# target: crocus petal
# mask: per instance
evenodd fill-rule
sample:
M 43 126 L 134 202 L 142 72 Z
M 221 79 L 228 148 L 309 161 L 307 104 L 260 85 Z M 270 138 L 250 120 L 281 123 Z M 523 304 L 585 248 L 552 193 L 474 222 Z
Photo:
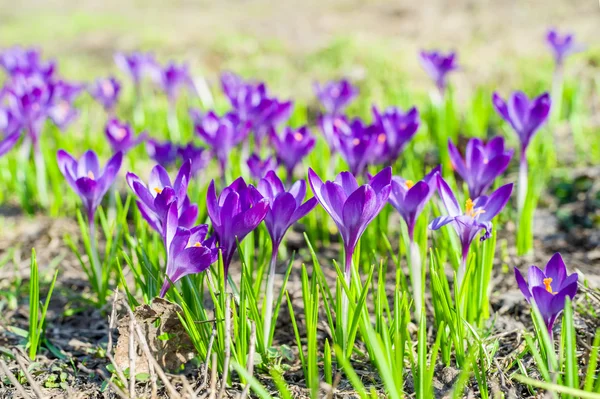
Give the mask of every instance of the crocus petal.
M 565 279 L 567 274 L 566 270 L 566 266 L 560 253 L 555 253 L 550 259 L 546 265 L 544 272 L 546 276 L 553 279 L 553 286 L 558 287 L 562 284 Z
M 535 302 L 535 303 L 544 319 L 547 322 L 553 318 L 556 314 L 553 310 L 552 302 L 554 298 L 553 294 L 548 292 L 545 288 L 537 286 L 532 288 L 532 296 Z
M 404 204 L 406 208 L 407 212 L 413 213 L 422 210 L 422 207 L 430 195 L 430 188 L 428 184 L 423 181 L 419 181 L 412 187 L 408 191 L 405 198 Z
M 483 222 L 488 222 L 492 220 L 505 206 L 509 199 L 514 185 L 510 183 L 499 188 L 490 195 L 488 200 L 484 207 L 485 212 L 479 216 L 479 220 Z
M 171 186 L 171 181 L 169 176 L 167 172 L 164 167 L 160 165 L 156 165 L 151 171 L 149 178 L 149 189 L 152 190 L 156 188 L 161 189 Z
M 358 184 L 355 177 L 352 173 L 348 172 L 342 172 L 335 178 L 335 182 L 340 185 L 343 189 L 347 198 L 349 196 L 358 188 Z
M 375 215 L 377 202 L 375 191 L 369 185 L 365 185 L 358 188 L 355 192 L 350 195 L 343 206 L 342 215 L 343 224 L 348 231 L 348 236 L 345 243 L 347 245 L 354 246 L 366 228 L 368 224 Z
M 463 161 L 462 156 L 459 151 L 450 139 L 448 142 L 448 147 L 450 159 L 453 167 L 461 177 L 466 181 L 468 174 Z
M 207 192 L 207 197 L 206 201 L 208 214 L 213 224 L 221 225 L 219 206 L 218 205 L 218 200 L 216 194 L 215 184 L 214 180 L 211 180 Z
M 268 200 L 263 199 L 247 211 L 237 215 L 232 222 L 232 229 L 231 234 L 237 237 L 240 242 L 247 234 L 255 229 L 262 221 L 264 219 L 269 208 Z
M 99 178 L 100 174 L 99 162 L 96 154 L 92 151 L 88 150 L 83 155 L 78 163 L 77 170 L 77 176 L 82 177 L 86 176 L 90 177 L 90 173 L 92 174 L 91 178 L 95 180 Z
M 177 206 L 175 202 L 172 202 L 169 207 L 166 215 L 164 227 L 164 233 L 165 247 L 167 251 L 167 257 L 170 257 L 170 252 L 171 244 L 178 230 L 178 223 Z
M 317 199 L 313 197 L 297 208 L 292 217 L 292 223 L 296 222 L 308 214 L 317 204 Z
M 461 214 L 461 210 L 457 200 L 453 192 L 441 175 L 437 175 L 437 184 L 438 192 L 443 203 L 446 209 L 449 216 L 457 216 Z
M 392 167 L 386 167 L 378 173 L 370 180 L 369 184 L 376 194 L 378 194 L 387 186 L 391 185 L 392 173 Z
M 433 230 L 437 230 L 442 227 L 454 221 L 456 217 L 452 216 L 441 216 L 436 218 L 428 225 L 429 229 Z
M 6 153 L 12 149 L 12 148 L 17 142 L 20 137 L 20 132 L 16 132 L 6 137 L 2 140 L 0 142 L 0 156 L 4 155 Z
M 530 302 L 531 297 L 531 293 L 530 293 L 528 284 L 527 283 L 523 277 L 520 271 L 515 267 L 514 270 L 515 277 L 519 288 L 525 297 L 528 302 Z
M 502 116 L 502 118 L 508 121 L 510 120 L 510 117 L 506 103 L 498 93 L 494 92 L 493 95 L 492 100 L 494 107 L 498 113 Z
M 531 266 L 528 270 L 528 279 L 529 287 L 533 288 L 534 287 L 540 287 L 538 286 L 544 287 L 544 285 L 543 281 L 546 277 L 544 273 L 536 266 Z

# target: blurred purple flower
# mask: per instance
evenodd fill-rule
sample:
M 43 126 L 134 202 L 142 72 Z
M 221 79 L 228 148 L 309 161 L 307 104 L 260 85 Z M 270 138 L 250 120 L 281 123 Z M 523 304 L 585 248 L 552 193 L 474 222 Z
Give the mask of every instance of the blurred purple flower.
M 269 209 L 269 203 L 267 199 L 263 198 L 255 187 L 246 184 L 241 176 L 230 185 L 224 188 L 217 198 L 214 180 L 209 184 L 207 195 L 207 210 L 217 237 L 218 245 L 221 247 L 226 277 L 234 254 L 237 248 L 236 239 L 240 242 L 262 222 Z
M 415 183 L 411 180 L 407 180 L 397 176 L 392 176 L 391 189 L 388 202 L 397 210 L 404 220 L 407 226 L 410 241 L 413 242 L 414 229 L 417 219 L 425 206 L 435 192 L 437 181 L 436 176 L 440 173 L 441 167 L 437 166 L 428 173 L 422 180 Z
M 177 153 L 184 163 L 189 160 L 191 163 L 191 176 L 194 177 L 202 170 L 206 167 L 209 161 L 209 155 L 205 148 L 199 146 L 195 146 L 193 142 L 190 142 L 184 146 L 179 146 L 177 149 Z
M 187 275 L 200 273 L 208 269 L 212 264 L 218 260 L 218 249 L 214 247 L 214 240 L 211 239 L 205 240 L 208 229 L 208 225 L 199 225 L 189 229 L 178 226 L 179 221 L 178 216 L 177 203 L 172 203 L 169 207 L 166 219 L 166 224 L 170 226 L 167 230 L 166 245 L 167 260 L 166 271 L 166 276 L 160 292 L 159 297 L 163 298 L 166 294 L 172 283 L 175 283 Z
M 291 183 L 295 167 L 311 152 L 315 145 L 316 141 L 306 126 L 294 130 L 289 127 L 285 128 L 282 136 L 278 135 L 275 129 L 271 129 L 270 140 L 279 164 L 285 165 L 288 183 Z
M 361 119 L 354 119 L 349 126 L 344 118 L 337 118 L 335 125 L 338 133 L 339 147 L 339 151 L 342 157 L 346 162 L 351 172 L 355 177 L 359 177 L 365 172 L 368 165 L 376 162 L 382 155 L 383 148 L 382 145 L 385 141 L 385 134 L 381 133 L 376 135 L 374 126 L 367 126 Z
M 121 122 L 115 118 L 108 121 L 105 127 L 105 134 L 114 153 L 120 151 L 125 154 L 133 148 L 142 142 L 147 139 L 147 133 L 145 132 L 140 133 L 136 138 L 130 125 L 124 122 Z
M 265 177 L 266 173 L 277 168 L 277 163 L 275 157 L 268 157 L 263 160 L 258 155 L 253 153 L 250 156 L 247 161 L 248 169 L 249 167 L 251 177 L 257 181 Z
M 70 186 L 81 198 L 85 208 L 89 223 L 93 223 L 95 212 L 100 203 L 114 181 L 119 171 L 122 161 L 122 153 L 118 151 L 107 163 L 105 168 L 101 169 L 99 163 L 97 155 L 93 151 L 89 150 L 78 160 L 74 159 L 70 154 L 63 150 L 59 150 L 57 154 L 57 159 L 59 168 Z
M 121 89 L 121 85 L 116 78 L 112 77 L 100 78 L 94 81 L 88 88 L 89 93 L 96 101 L 102 105 L 107 113 L 112 114 L 118 101 Z
M 2 156 L 12 149 L 17 142 L 21 136 L 21 132 L 15 132 L 2 138 L 0 138 L 0 157 Z
M 146 149 L 149 157 L 162 166 L 166 168 L 176 162 L 177 156 L 177 146 L 170 141 L 166 141 L 162 142 L 152 139 L 148 139 L 146 142 Z
M 52 102 L 48 110 L 48 114 L 49 116 L 59 129 L 64 130 L 78 117 L 79 111 L 74 107 L 73 103 L 84 89 L 84 85 L 71 83 L 61 80 L 60 80 L 53 84 L 52 98 Z
M 226 172 L 227 164 L 231 151 L 244 140 L 245 140 L 249 132 L 250 124 L 246 122 L 242 122 L 235 113 L 229 113 L 220 117 L 212 111 L 206 114 L 202 119 L 201 123 L 195 125 L 195 129 L 197 133 L 202 139 L 212 150 L 219 162 L 221 169 L 222 176 L 224 177 Z
M 450 52 L 447 54 L 437 51 L 426 51 L 422 50 L 419 55 L 421 65 L 430 78 L 435 82 L 436 86 L 442 95 L 444 93 L 447 86 L 447 74 L 459 68 L 456 59 L 456 52 Z
M 139 86 L 140 82 L 145 76 L 152 75 L 154 70 L 156 67 L 156 62 L 152 54 L 148 53 L 132 52 L 130 53 L 116 53 L 114 56 L 114 60 L 117 66 L 125 73 L 130 76 L 136 86 Z
M 345 135 L 350 136 L 351 132 L 350 127 L 345 117 L 341 116 L 323 115 L 318 115 L 317 123 L 322 133 L 324 138 L 327 143 L 332 154 L 338 152 L 340 148 L 340 136 Z
M 449 139 L 448 144 L 450 159 L 453 167 L 466 183 L 469 189 L 469 194 L 471 198 L 475 199 L 484 194 L 493 184 L 495 179 L 499 176 L 507 169 L 513 154 L 513 150 L 505 150 L 504 142 L 504 138 L 500 136 L 496 136 L 490 140 L 485 144 L 478 138 L 473 138 L 469 140 L 466 147 L 464 159 L 455 145 Z
M 0 65 L 9 75 L 20 74 L 24 74 L 30 76 L 36 74 L 45 79 L 51 78 L 56 70 L 56 63 L 53 61 L 43 61 L 40 49 L 28 48 L 25 49 L 18 46 L 16 46 L 0 52 Z
M 575 42 L 574 35 L 569 33 L 562 35 L 555 29 L 551 29 L 547 32 L 546 41 L 552 51 L 557 67 L 561 68 L 567 56 L 579 52 L 583 50 L 583 46 Z
M 391 190 L 391 168 L 387 167 L 372 178 L 369 183 L 359 187 L 355 177 L 350 172 L 341 172 L 334 181 L 323 182 L 310 167 L 308 171 L 308 179 L 314 194 L 320 204 L 336 223 L 344 244 L 346 260 L 345 266 L 346 278 L 349 279 L 351 271 L 352 256 L 360 238 L 368 226 L 386 204 Z
M 378 140 L 383 148 L 380 152 L 381 156 L 377 163 L 391 165 L 398 159 L 407 144 L 416 133 L 420 123 L 419 113 L 417 109 L 413 107 L 405 113 L 395 107 L 389 107 L 382 113 L 374 106 L 372 110 L 374 117 L 374 125 L 377 130 L 384 133 L 384 137 L 380 140 L 378 135 Z
M 460 288 L 466 269 L 466 263 L 471 243 L 478 233 L 484 231 L 480 239 L 482 241 L 490 237 L 492 232 L 492 219 L 504 208 L 510 197 L 513 187 L 512 183 L 503 186 L 494 191 L 489 197 L 485 196 L 480 196 L 474 201 L 467 199 L 464 212 L 461 209 L 453 192 L 444 179 L 439 174 L 436 176 L 438 193 L 447 212 L 447 215 L 438 217 L 431 222 L 429 226 L 430 230 L 436 230 L 450 223 L 451 223 L 458 235 L 461 243 L 462 253 L 462 259 L 458 274 L 458 285 Z
M 556 320 L 564 308 L 567 296 L 572 300 L 577 292 L 578 273 L 568 275 L 564 261 L 559 253 L 555 253 L 549 261 L 543 271 L 534 265 L 530 266 L 528 273 L 528 279 L 527 283 L 517 268 L 514 269 L 515 276 L 519 287 L 526 299 L 530 303 L 534 302 L 541 313 L 551 338 L 553 336 L 552 329 Z
M 338 81 L 331 81 L 323 85 L 317 82 L 313 85 L 315 93 L 320 102 L 328 115 L 340 115 L 348 105 L 358 94 L 358 89 L 351 84 L 347 79 L 342 79 Z
M 178 223 L 176 227 L 190 228 L 194 225 L 198 215 L 198 209 L 196 204 L 191 204 L 187 192 L 191 170 L 191 161 L 183 163 L 173 183 L 169 177 L 167 171 L 160 165 L 156 165 L 151 171 L 148 185 L 144 184 L 138 176 L 130 172 L 125 176 L 128 184 L 138 198 L 136 202 L 141 214 L 151 227 L 163 237 L 165 248 L 169 247 L 166 240 L 172 225 L 166 225 L 168 210 L 174 202 L 177 206 Z
M 181 88 L 189 86 L 191 81 L 191 77 L 188 69 L 188 65 L 184 63 L 180 65 L 170 61 L 164 68 L 157 66 L 154 78 L 158 84 L 166 94 L 171 103 L 175 102 Z

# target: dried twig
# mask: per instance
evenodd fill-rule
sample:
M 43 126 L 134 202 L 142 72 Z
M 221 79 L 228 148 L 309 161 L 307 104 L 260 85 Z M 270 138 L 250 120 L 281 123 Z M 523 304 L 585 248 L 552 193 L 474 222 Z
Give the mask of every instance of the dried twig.
M 13 353 L 17 362 L 19 366 L 23 372 L 31 388 L 35 394 L 38 399 L 43 399 L 44 397 L 43 393 L 42 393 L 41 389 L 33 377 L 29 372 L 26 365 L 20 355 L 16 350 L 13 350 Z
M 106 376 L 104 372 L 100 369 L 96 369 L 96 373 L 100 375 L 120 398 L 125 399 L 129 399 L 129 397 L 115 384 L 111 381 L 111 379 Z
M 194 391 L 192 387 L 187 379 L 183 374 L 181 378 L 183 389 L 187 394 L 189 399 L 197 399 L 197 395 Z
M 225 356 L 223 370 L 222 382 L 220 390 L 217 398 L 222 399 L 224 395 L 227 384 L 231 354 L 231 295 L 227 294 L 225 301 L 225 349 Z
M 130 318 L 129 329 L 129 370 L 130 374 L 129 391 L 129 396 L 133 399 L 136 397 L 135 385 L 136 383 L 136 370 L 135 366 L 136 362 L 136 352 L 134 324 L 134 318 Z
M 182 398 L 181 397 L 168 378 L 154 357 L 150 354 L 149 358 L 154 366 L 155 370 L 161 379 L 165 386 L 169 394 L 169 398 L 176 399 Z
M 217 354 L 213 352 L 212 360 L 211 377 L 211 381 L 210 394 L 209 399 L 215 399 L 216 395 L 217 377 Z
M 207 349 L 207 353 L 204 367 L 203 368 L 201 383 L 200 387 L 196 391 L 196 395 L 203 391 L 206 387 L 208 383 L 208 372 L 211 356 L 212 349 L 217 333 L 216 325 L 214 325 Z
M 157 382 L 156 371 L 154 367 L 153 358 L 147 342 L 140 327 L 136 322 L 134 313 L 128 305 L 125 305 L 126 308 L 129 314 L 130 318 L 133 322 L 135 330 L 138 336 L 139 344 L 144 352 L 147 358 L 150 376 L 152 393 L 151 394 L 152 399 L 155 399 L 157 396 Z
M 256 336 L 256 325 L 252 320 L 251 325 L 251 333 L 250 337 L 249 350 L 247 362 L 247 371 L 249 376 L 253 376 L 254 356 L 255 352 Z M 239 399 L 245 399 L 248 395 L 250 388 L 250 384 L 248 380 L 245 386 Z
M 4 361 L 0 359 L 0 367 L 11 383 L 19 393 L 20 394 L 25 398 L 29 397 L 29 396 L 23 387 L 12 373 Z
M 116 309 L 118 301 L 118 289 L 119 288 L 115 289 L 111 313 L 109 317 L 108 337 L 107 350 L 107 354 L 112 355 L 113 340 L 112 337 L 112 331 L 115 327 L 116 313 Z

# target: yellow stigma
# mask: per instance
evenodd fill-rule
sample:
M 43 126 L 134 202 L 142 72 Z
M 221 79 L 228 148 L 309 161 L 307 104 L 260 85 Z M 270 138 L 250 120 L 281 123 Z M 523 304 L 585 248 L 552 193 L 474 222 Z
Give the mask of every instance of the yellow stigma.
M 356 138 L 354 139 L 353 139 L 352 143 L 355 147 L 356 146 L 360 144 L 360 139 Z
M 481 209 L 475 210 L 473 201 L 469 198 L 466 202 L 465 209 L 465 214 L 474 218 L 483 213 L 485 213 L 485 210 Z
M 164 189 L 158 188 L 160 187 L 155 187 L 154 190 L 157 194 L 161 194 L 163 190 Z
M 410 180 L 406 180 L 405 183 L 405 184 L 408 189 L 412 188 L 415 184 L 414 181 Z
M 88 171 L 87 176 L 89 178 L 93 180 L 95 179 L 95 177 L 92 171 Z
M 542 280 L 544 281 L 543 282 L 547 292 L 552 293 L 550 294 L 555 294 L 558 292 L 553 292 L 551 285 L 551 284 L 553 280 L 552 278 L 546 278 Z
M 384 143 L 386 140 L 386 135 L 383 133 L 382 133 L 378 135 L 377 140 L 380 143 Z
M 297 141 L 301 141 L 303 138 L 303 137 L 302 133 L 298 132 L 297 131 L 294 135 L 294 139 Z
M 199 242 L 197 242 L 192 246 L 197 247 L 202 247 L 202 244 Z

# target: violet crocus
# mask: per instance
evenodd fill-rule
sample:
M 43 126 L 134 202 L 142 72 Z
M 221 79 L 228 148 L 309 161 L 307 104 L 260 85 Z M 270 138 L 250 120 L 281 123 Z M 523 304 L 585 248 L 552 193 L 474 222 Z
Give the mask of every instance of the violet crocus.
M 71 83 L 61 80 L 53 83 L 52 92 L 52 102 L 48 110 L 48 115 L 56 126 L 63 131 L 77 118 L 79 114 L 78 110 L 74 106 L 74 102 L 83 90 L 84 86 L 80 84 Z
M 207 210 L 217 237 L 218 244 L 222 251 L 225 276 L 227 276 L 230 265 L 237 248 L 236 240 L 241 243 L 245 237 L 255 229 L 264 219 L 269 209 L 269 201 L 261 196 L 258 190 L 253 185 L 247 185 L 244 179 L 240 177 L 223 189 L 217 198 L 214 180 L 209 184 L 207 195 Z
M 146 142 L 146 149 L 149 157 L 159 164 L 165 168 L 175 163 L 177 156 L 177 146 L 170 141 L 166 141 L 162 142 L 157 140 L 152 139 L 148 139 Z
M 131 78 L 134 84 L 135 95 L 134 102 L 134 116 L 137 124 L 142 123 L 144 117 L 141 99 L 142 101 L 142 88 L 141 83 L 143 78 L 147 76 L 153 76 L 155 73 L 157 64 L 152 54 L 146 53 L 132 52 L 130 53 L 118 53 L 114 55 L 114 60 L 118 67 Z
M 211 148 L 219 163 L 223 181 L 225 181 L 225 175 L 230 154 L 232 150 L 245 140 L 250 130 L 250 123 L 241 121 L 235 113 L 229 113 L 220 117 L 212 111 L 204 115 L 200 124 L 195 125 L 196 132 L 207 145 Z
M 166 93 L 168 101 L 168 123 L 169 131 L 171 134 L 171 139 L 176 141 L 180 139 L 179 125 L 176 110 L 176 103 L 181 89 L 190 85 L 192 80 L 186 63 L 179 65 L 173 62 L 169 62 L 164 68 L 157 66 L 155 70 L 154 78 L 156 82 L 162 89 Z
M 147 132 L 142 132 L 136 137 L 131 127 L 128 123 L 119 121 L 118 119 L 110 119 L 105 126 L 105 134 L 111 147 L 114 152 L 122 152 L 125 154 L 133 148 L 143 142 L 147 137 Z
M 313 85 L 316 96 L 328 115 L 341 115 L 346 108 L 358 94 L 358 89 L 354 86 L 346 79 L 342 79 L 338 81 L 331 81 L 323 85 L 317 82 Z
M 504 138 L 500 136 L 496 136 L 485 143 L 480 138 L 473 138 L 467 143 L 464 158 L 456 146 L 449 139 L 448 146 L 450 160 L 454 169 L 466 183 L 468 187 L 470 198 L 475 199 L 484 194 L 493 184 L 495 179 L 503 173 L 507 169 L 513 154 L 513 149 L 505 150 L 504 142 Z
M 342 118 L 337 118 L 336 123 L 338 131 L 338 138 L 339 152 L 341 156 L 347 164 L 351 173 L 356 177 L 363 175 L 368 165 L 376 162 L 381 155 L 376 149 L 378 144 L 382 144 L 385 140 L 385 133 L 374 134 L 374 127 L 369 125 L 365 125 L 363 121 L 359 119 L 355 119 L 349 124 Z M 380 151 L 383 148 L 379 147 Z
M 214 263 L 218 260 L 218 248 L 215 247 L 213 238 L 205 240 L 208 229 L 208 225 L 199 225 L 189 229 L 178 226 L 179 222 L 177 204 L 173 202 L 169 207 L 167 214 L 166 221 L 167 226 L 166 249 L 167 260 L 166 267 L 166 276 L 160 292 L 159 297 L 163 298 L 166 294 L 172 283 L 175 283 L 187 275 L 200 273 L 206 270 Z
M 493 93 L 493 104 L 496 110 L 501 117 L 510 124 L 520 140 L 520 163 L 517 200 L 519 215 L 522 212 L 527 195 L 528 179 L 527 149 L 533 137 L 542 125 L 547 121 L 551 106 L 551 99 L 549 94 L 545 93 L 536 98 L 531 101 L 524 92 L 517 91 L 506 101 L 501 98 L 497 93 Z
M 136 202 L 141 215 L 155 231 L 161 235 L 166 249 L 168 245 L 166 239 L 168 234 L 166 221 L 168 212 L 172 203 L 177 204 L 178 218 L 178 227 L 190 228 L 194 225 L 198 215 L 198 208 L 196 204 L 192 204 L 187 194 L 187 190 L 190 179 L 191 169 L 191 161 L 183 163 L 174 181 L 171 180 L 166 170 L 158 164 L 152 169 L 147 186 L 135 173 L 127 172 L 126 179 L 128 184 L 138 198 Z
M 17 131 L 0 139 L 0 156 L 2 156 L 11 150 L 15 145 L 18 141 L 21 136 L 21 133 Z
M 118 101 L 121 88 L 119 81 L 113 77 L 109 77 L 107 78 L 100 78 L 94 81 L 88 88 L 89 93 L 98 103 L 102 105 L 107 114 L 111 117 L 114 113 L 115 108 Z
M 383 147 L 380 152 L 381 156 L 378 163 L 382 164 L 391 165 L 397 160 L 408 143 L 416 133 L 420 124 L 420 119 L 418 110 L 414 107 L 405 112 L 395 107 L 389 107 L 382 112 L 373 106 L 372 111 L 374 118 L 374 125 L 379 134 L 384 133 L 381 139 L 378 138 L 379 145 Z
M 282 182 L 274 171 L 269 171 L 263 179 L 261 179 L 258 185 L 258 190 L 263 197 L 268 200 L 269 205 L 268 211 L 264 220 L 272 243 L 272 253 L 267 282 L 265 302 L 266 309 L 265 314 L 264 334 L 265 344 L 268 347 L 270 343 L 271 331 L 271 324 L 273 305 L 273 296 L 276 264 L 279 248 L 285 234 L 289 228 L 299 220 L 305 216 L 316 206 L 317 202 L 316 198 L 312 198 L 303 203 L 306 192 L 306 184 L 304 180 L 299 180 L 292 185 L 289 190 L 286 190 Z
M 583 50 L 583 46 L 577 43 L 574 38 L 574 35 L 570 33 L 566 33 L 562 35 L 555 29 L 551 29 L 547 32 L 546 41 L 553 54 L 557 69 L 561 69 L 567 56 L 579 52 Z
M 391 186 L 391 190 L 388 201 L 399 213 L 407 225 L 407 229 L 409 238 L 409 263 L 411 270 L 411 278 L 417 321 L 421 314 L 423 298 L 422 268 L 421 253 L 419 246 L 414 240 L 414 229 L 418 218 L 436 190 L 436 176 L 441 172 L 441 167 L 438 166 L 433 169 L 420 181 L 416 182 L 397 176 L 392 176 Z
M 421 65 L 425 71 L 434 82 L 438 90 L 440 97 L 444 96 L 447 85 L 447 75 L 451 72 L 459 68 L 456 58 L 456 52 L 450 52 L 446 54 L 441 52 L 433 50 L 434 51 L 422 51 L 419 53 L 419 57 Z
M 350 136 L 351 134 L 350 126 L 347 120 L 344 116 L 319 115 L 317 119 L 317 124 L 319 127 L 333 157 L 339 150 L 340 144 L 340 136 L 345 135 Z
M 567 296 L 572 300 L 577 292 L 578 274 L 574 273 L 569 275 L 564 262 L 560 253 L 555 253 L 546 265 L 544 271 L 534 265 L 529 267 L 527 282 L 516 267 L 514 271 L 517 283 L 527 302 L 535 304 L 543 318 L 551 338 L 553 337 L 553 326 L 556 320 L 564 308 Z
M 273 129 L 270 135 L 270 141 L 278 161 L 282 165 L 286 168 L 288 185 L 293 180 L 293 172 L 296 167 L 314 148 L 316 141 L 306 126 L 303 126 L 298 129 L 293 129 L 289 127 L 285 128 L 281 136 Z
M 275 158 L 271 156 L 262 160 L 258 154 L 253 153 L 249 157 L 246 162 L 250 172 L 250 176 L 255 180 L 258 181 L 264 177 L 265 177 L 266 173 L 272 170 L 276 170 L 277 166 L 277 162 Z
M 438 174 L 436 178 L 437 189 L 441 200 L 446 210 L 447 215 L 438 217 L 431 222 L 429 226 L 430 230 L 436 230 L 450 223 L 451 223 L 459 237 L 461 245 L 461 261 L 457 275 L 457 283 L 459 290 L 462 285 L 466 270 L 466 265 L 470 247 L 472 242 L 479 233 L 483 233 L 480 238 L 480 241 L 484 241 L 492 235 L 492 220 L 505 206 L 509 199 L 512 192 L 513 186 L 512 182 L 503 186 L 494 191 L 490 196 L 481 196 L 474 200 L 468 198 L 463 212 L 452 190 L 444 179 Z
M 47 61 L 43 60 L 41 52 L 39 49 L 31 48 L 23 48 L 16 46 L 0 52 L 0 66 L 6 71 L 9 76 L 18 73 L 23 73 L 28 75 L 37 74 L 46 79 L 52 77 L 56 71 L 56 63 L 53 61 Z
M 107 163 L 105 168 L 101 169 L 98 158 L 95 152 L 88 150 L 78 161 L 64 150 L 59 150 L 57 154 L 58 166 L 71 188 L 81 197 L 90 225 L 93 226 L 95 213 L 103 198 L 113 183 L 119 171 L 122 161 L 122 152 L 117 152 Z
M 190 142 L 185 145 L 177 147 L 177 152 L 182 161 L 185 162 L 189 160 L 191 163 L 191 177 L 197 176 L 198 173 L 206 167 L 209 161 L 209 155 L 207 150 L 203 147 L 197 146 L 192 142 Z

